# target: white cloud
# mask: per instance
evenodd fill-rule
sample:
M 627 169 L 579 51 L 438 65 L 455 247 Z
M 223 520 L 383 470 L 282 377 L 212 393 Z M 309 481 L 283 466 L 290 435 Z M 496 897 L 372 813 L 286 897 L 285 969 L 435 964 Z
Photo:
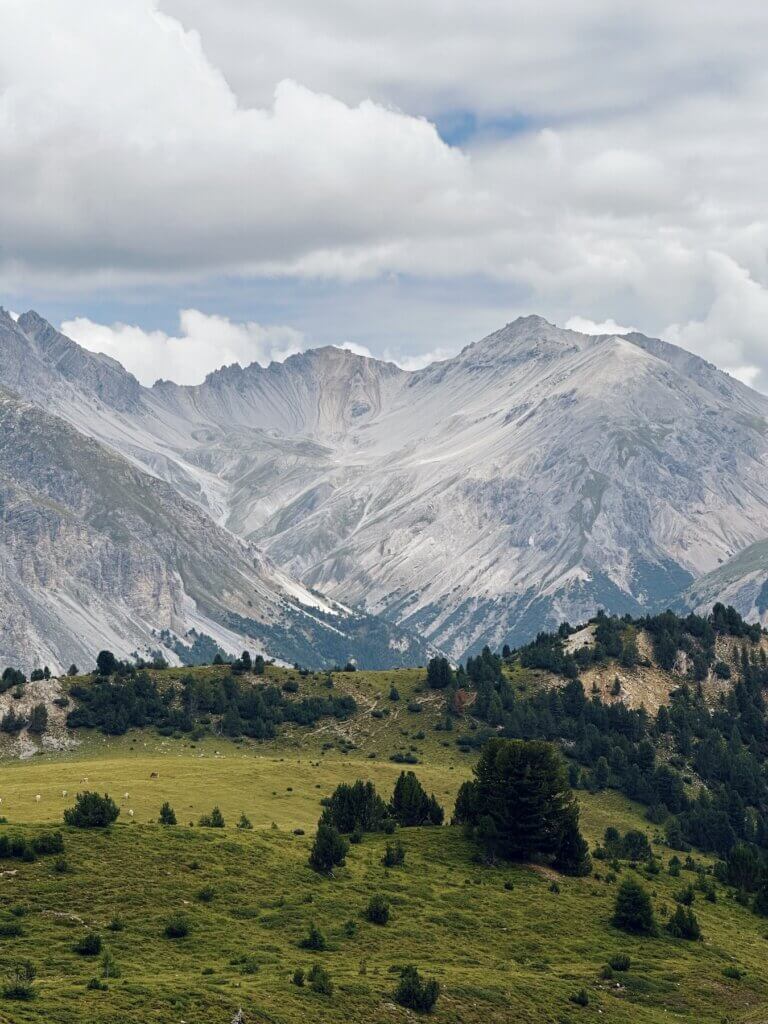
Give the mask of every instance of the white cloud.
M 714 297 L 704 317 L 670 325 L 663 333 L 668 340 L 700 354 L 747 384 L 768 391 L 768 288 L 754 280 L 747 271 L 728 256 L 715 251 L 707 255 L 714 291 Z
M 404 369 L 410 371 L 416 371 L 424 368 L 432 363 L 442 361 L 452 357 L 455 352 L 445 348 L 436 348 L 414 355 L 393 354 L 390 350 L 385 351 L 384 358 L 399 365 Z
M 289 326 L 263 326 L 255 322 L 236 323 L 223 316 L 209 315 L 194 309 L 186 309 L 179 312 L 179 334 L 174 336 L 158 330 L 148 331 L 136 326 L 119 323 L 108 325 L 95 323 L 83 316 L 61 324 L 62 332 L 89 350 L 104 353 L 114 358 L 146 385 L 150 385 L 159 378 L 171 379 L 180 384 L 197 384 L 211 371 L 236 362 L 245 365 L 256 362 L 266 365 L 272 361 L 281 361 L 306 347 L 303 335 Z
M 74 290 L 86 300 L 100 288 L 112 295 L 136 283 L 165 288 L 174 309 L 194 304 L 184 289 L 203 281 L 209 306 L 222 279 L 321 279 L 327 282 L 388 280 L 459 282 L 466 306 L 509 305 L 508 319 L 523 307 L 561 323 L 577 310 L 662 335 L 670 324 L 673 338 L 767 388 L 768 355 L 756 321 L 768 283 L 768 135 L 764 130 L 768 82 L 763 60 L 768 11 L 764 2 L 702 0 L 693 19 L 685 6 L 654 0 L 629 8 L 605 0 L 524 0 L 520 3 L 393 0 L 388 6 L 302 0 L 283 6 L 264 0 L 158 0 L 117 0 L 0 0 L 0 288 L 13 296 Z M 446 145 L 422 114 L 440 120 L 464 114 L 491 121 L 462 149 Z M 399 358 L 419 361 L 454 344 L 449 324 Z M 350 341 L 400 353 L 408 330 L 373 345 L 371 328 Z M 172 376 L 176 369 L 147 356 L 142 372 Z M 339 313 L 326 337 L 351 337 Z M 730 276 L 744 304 L 729 300 L 723 281 Z M 399 311 L 401 324 L 420 314 L 415 302 Z M 173 356 L 172 344 L 154 347 Z
M 735 0 L 726 6 L 717 0 L 699 0 L 694 18 L 688 5 L 652 0 L 639 4 L 616 3 L 611 0 L 583 0 L 578 5 L 561 0 L 518 0 L 514 4 L 490 0 L 389 0 L 388 4 L 352 3 L 348 0 L 292 0 L 289 5 L 260 0 L 162 0 L 163 9 L 200 30 L 206 48 L 244 103 L 267 103 L 275 80 L 288 76 L 353 103 L 367 96 L 432 115 L 445 111 L 474 112 L 491 116 L 528 115 L 559 118 L 636 109 L 701 89 L 733 86 L 764 61 L 765 5 L 759 0 Z
M 583 334 L 594 335 L 621 335 L 631 333 L 638 329 L 630 326 L 629 327 L 620 325 L 610 318 L 601 322 L 597 322 L 585 317 L 576 315 L 569 318 L 565 324 L 566 328 Z
M 400 245 L 402 238 L 462 228 L 482 214 L 483 197 L 472 190 L 467 156 L 443 143 L 431 123 L 364 100 L 353 107 L 287 79 L 275 80 L 271 102 L 263 107 L 241 107 L 219 71 L 207 60 L 196 33 L 185 31 L 150 0 L 81 0 L 74 6 L 46 0 L 5 0 L 0 57 L 0 221 L 7 274 L 115 275 L 117 279 L 300 268 L 340 277 L 365 272 L 366 250 Z
M 349 351 L 357 355 L 369 358 L 373 358 L 373 354 L 370 349 L 366 346 L 348 341 L 335 346 L 343 350 Z

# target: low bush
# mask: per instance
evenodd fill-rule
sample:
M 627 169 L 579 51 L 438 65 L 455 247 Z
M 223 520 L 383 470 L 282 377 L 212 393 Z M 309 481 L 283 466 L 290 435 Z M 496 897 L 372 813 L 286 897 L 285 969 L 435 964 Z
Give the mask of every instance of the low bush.
M 436 1004 L 440 991 L 439 983 L 434 979 L 423 979 L 415 966 L 409 965 L 402 968 L 400 979 L 393 994 L 394 1001 L 403 1007 L 420 1012 L 430 1012 Z
M 387 925 L 390 915 L 390 909 L 388 901 L 381 894 L 376 894 L 371 897 L 365 911 L 365 917 L 370 922 L 379 925 Z
M 103 942 L 100 935 L 95 932 L 89 932 L 73 944 L 72 948 L 74 952 L 82 956 L 98 956 L 102 951 Z
M 190 925 L 188 920 L 184 914 L 176 913 L 169 918 L 164 929 L 164 934 L 166 938 L 173 939 L 185 938 L 190 933 Z

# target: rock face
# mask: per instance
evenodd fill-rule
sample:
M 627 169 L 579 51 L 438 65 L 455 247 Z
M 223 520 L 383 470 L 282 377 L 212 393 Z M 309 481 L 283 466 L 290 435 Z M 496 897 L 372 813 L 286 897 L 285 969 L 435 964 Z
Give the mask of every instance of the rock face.
M 315 350 L 269 366 L 226 367 L 195 388 L 163 383 L 145 389 L 112 360 L 84 352 L 32 313 L 15 323 L 0 316 L 0 380 L 169 485 L 184 509 L 196 508 L 244 542 L 255 543 L 287 573 L 345 605 L 360 606 L 425 637 L 457 658 L 483 644 L 521 641 L 562 619 L 585 619 L 599 606 L 632 613 L 698 598 L 697 581 L 716 600 L 724 567 L 739 575 L 739 555 L 768 537 L 768 399 L 679 348 L 642 336 L 587 336 L 555 327 L 537 316 L 519 319 L 448 360 L 414 373 L 334 348 Z M 761 567 L 741 589 L 731 580 L 722 591 L 758 614 Z M 157 579 L 156 592 L 172 607 L 172 585 Z M 150 548 L 167 565 L 167 554 L 153 538 Z M 221 602 L 209 586 L 206 600 Z
M 427 649 L 397 629 L 313 595 L 282 572 L 250 542 L 236 537 L 215 523 L 200 507 L 182 498 L 169 486 L 40 408 L 0 389 L 0 616 L 0 663 L 30 667 L 47 664 L 56 672 L 74 663 L 89 668 L 97 651 L 107 647 L 122 656 L 159 650 L 162 630 L 183 639 L 191 629 L 210 636 L 233 653 L 247 647 L 290 661 L 316 665 L 333 664 L 356 656 L 363 665 L 421 660 Z

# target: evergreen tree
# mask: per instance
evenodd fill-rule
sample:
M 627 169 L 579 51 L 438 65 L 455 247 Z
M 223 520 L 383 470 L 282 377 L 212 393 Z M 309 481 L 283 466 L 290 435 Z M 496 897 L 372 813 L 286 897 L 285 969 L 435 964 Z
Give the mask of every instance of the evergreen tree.
M 423 979 L 414 965 L 408 965 L 402 969 L 400 979 L 393 995 L 394 1000 L 400 1005 L 418 1012 L 428 1013 L 432 1010 L 439 996 L 440 990 L 440 984 L 434 979 Z
M 571 811 L 564 820 L 561 831 L 559 845 L 555 856 L 554 865 L 561 872 L 575 876 L 584 876 L 590 873 L 592 865 L 588 844 L 579 830 L 579 813 L 578 806 L 574 801 Z
M 159 815 L 159 819 L 160 823 L 167 826 L 176 825 L 177 821 L 175 813 L 169 802 L 165 801 L 161 807 Z
M 426 825 L 441 825 L 445 814 L 433 795 L 429 797 L 413 771 L 402 771 L 396 783 L 390 805 L 390 812 L 400 825 L 404 827 Z
M 439 656 L 430 659 L 427 669 L 427 684 L 430 689 L 444 689 L 450 686 L 453 680 L 453 673 L 449 661 L 444 657 Z
M 667 930 L 673 937 L 696 941 L 701 938 L 701 932 L 700 927 L 693 911 L 688 907 L 678 905 L 666 926 Z
M 312 868 L 320 873 L 331 874 L 335 866 L 344 866 L 349 847 L 349 843 L 336 828 L 321 819 L 310 854 L 309 863 Z
M 48 712 L 44 703 L 38 703 L 32 707 L 30 714 L 28 725 L 28 731 L 32 733 L 40 735 L 46 731 L 48 723 Z
M 103 828 L 114 822 L 118 818 L 120 812 L 115 802 L 105 793 L 103 797 L 92 791 L 77 793 L 75 805 L 64 811 L 64 820 L 66 824 L 80 828 Z
M 609 766 L 607 759 L 603 756 L 598 758 L 592 777 L 592 781 L 595 789 L 602 792 L 608 785 L 610 777 Z
M 322 816 L 322 820 L 333 826 L 341 833 L 348 834 L 358 830 L 362 832 L 376 832 L 382 829 L 389 813 L 386 804 L 378 794 L 373 783 L 357 780 L 354 784 L 341 783 L 325 803 L 325 809 Z
M 539 741 L 509 740 L 494 738 L 487 743 L 475 768 L 475 781 L 462 786 L 457 799 L 454 821 L 476 828 L 483 819 L 490 818 L 493 823 L 494 841 L 498 855 L 505 859 L 528 860 L 533 856 L 543 854 L 557 855 L 562 845 L 565 856 L 564 835 L 568 837 L 572 853 L 577 848 L 573 829 L 578 830 L 578 811 L 568 783 L 567 773 L 561 757 L 551 744 Z
M 617 893 L 612 923 L 617 927 L 630 933 L 650 935 L 655 932 L 655 924 L 651 900 L 646 890 L 633 878 L 626 878 L 622 883 Z
M 753 903 L 753 909 L 756 914 L 763 916 L 768 916 L 768 865 L 762 871 Z
M 96 662 L 98 674 L 103 677 L 108 677 L 112 675 L 117 671 L 118 665 L 117 660 L 112 652 L 104 650 L 98 654 Z

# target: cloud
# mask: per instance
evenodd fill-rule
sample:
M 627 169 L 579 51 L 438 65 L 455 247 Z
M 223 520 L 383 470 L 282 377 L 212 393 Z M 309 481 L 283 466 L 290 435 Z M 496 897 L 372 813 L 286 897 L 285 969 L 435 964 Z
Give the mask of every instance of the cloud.
M 275 82 L 268 106 L 241 106 L 220 73 L 206 57 L 198 35 L 159 10 L 151 0 L 80 0 L 74 7 L 51 0 L 11 0 L 4 5 L 0 68 L 0 219 L 6 273 L 122 280 L 259 271 L 355 276 L 368 270 L 370 252 L 396 250 L 405 237 L 434 233 L 444 225 L 460 231 L 481 212 L 482 196 L 473 192 L 466 155 L 444 144 L 431 123 L 365 99 L 353 106 L 284 78 Z
M 599 323 L 587 318 L 576 315 L 569 318 L 565 324 L 566 328 L 583 334 L 594 335 L 621 335 L 630 333 L 636 331 L 638 328 L 623 326 L 618 324 L 612 319 L 608 319 Z
M 399 365 L 404 369 L 410 371 L 416 371 L 424 368 L 432 363 L 442 361 L 452 357 L 456 352 L 445 348 L 436 348 L 414 355 L 393 354 L 390 350 L 385 351 L 384 358 Z
M 195 309 L 179 310 L 179 332 L 174 336 L 160 330 L 146 330 L 138 326 L 117 322 L 110 325 L 95 322 L 85 317 L 77 317 L 61 323 L 61 331 L 88 350 L 106 354 L 116 360 L 145 385 L 150 386 L 159 379 L 170 379 L 180 384 L 193 385 L 202 382 L 207 374 L 224 366 L 238 363 L 243 366 L 256 362 L 264 366 L 272 362 L 279 362 L 310 347 L 302 332 L 285 325 L 263 325 L 253 322 L 235 322 L 224 316 L 204 313 Z M 388 350 L 378 357 L 412 371 L 421 369 L 433 362 L 449 358 L 453 353 L 447 349 L 439 348 L 417 355 L 394 354 Z M 347 341 L 334 346 L 367 358 L 377 358 L 367 346 Z
M 351 3 L 347 0 L 293 0 L 289 5 L 243 0 L 162 0 L 162 9 L 200 31 L 207 50 L 243 102 L 258 105 L 268 102 L 274 82 L 287 75 L 352 103 L 369 96 L 432 116 L 449 113 L 506 120 L 558 118 L 562 119 L 636 110 L 696 91 L 733 86 L 763 62 L 766 13 L 761 0 L 737 0 L 726 6 L 716 0 L 699 0 L 693 19 L 688 8 L 661 0 L 647 0 L 642 4 L 617 4 L 611 0 L 583 0 L 578 5 L 561 0 L 522 0 L 510 5 L 494 0 L 391 0 L 385 5 Z
M 282 361 L 290 355 L 305 350 L 304 336 L 289 326 L 263 326 L 255 322 L 235 323 L 223 316 L 209 315 L 194 309 L 186 309 L 179 312 L 179 334 L 174 336 L 158 330 L 146 331 L 139 327 L 120 323 L 105 326 L 82 317 L 61 323 L 62 332 L 89 350 L 104 353 L 114 358 L 146 385 L 150 385 L 160 378 L 171 379 L 180 384 L 198 384 L 211 371 L 236 362 L 245 365 L 256 362 L 266 365 L 272 361 Z
M 386 7 L 336 0 L 282 5 L 238 0 L 77 0 L 4 0 L 0 58 L 0 291 L 35 300 L 40 293 L 83 297 L 69 307 L 87 315 L 92 298 L 162 292 L 169 311 L 195 305 L 190 289 L 204 291 L 207 307 L 218 308 L 220 282 L 329 282 L 346 296 L 367 282 L 410 281 L 428 290 L 436 280 L 474 312 L 465 321 L 481 323 L 489 292 L 507 317 L 534 310 L 559 323 L 577 315 L 673 337 L 763 387 L 768 387 L 768 353 L 747 310 L 758 310 L 768 283 L 768 135 L 763 131 L 768 87 L 762 42 L 768 29 L 768 8 L 756 0 L 702 1 L 693 20 L 684 6 L 653 0 L 629 10 L 608 0 L 528 0 L 515 4 L 392 0 Z M 407 325 L 422 314 L 414 290 L 398 314 L 398 335 L 374 338 L 375 325 L 352 334 L 339 305 L 325 304 L 325 322 L 305 330 L 418 362 L 455 346 L 456 323 L 419 334 Z M 435 126 L 462 116 L 477 128 L 461 148 L 444 144 Z M 301 315 L 299 293 L 275 318 L 296 324 Z M 172 376 L 176 369 L 147 358 L 141 373 Z M 729 302 L 722 282 L 731 276 L 745 307 Z
M 749 385 L 768 392 L 768 288 L 754 280 L 747 271 L 727 255 L 711 251 L 707 256 L 715 296 L 703 318 L 669 325 L 664 332 L 666 339 L 698 353 Z

